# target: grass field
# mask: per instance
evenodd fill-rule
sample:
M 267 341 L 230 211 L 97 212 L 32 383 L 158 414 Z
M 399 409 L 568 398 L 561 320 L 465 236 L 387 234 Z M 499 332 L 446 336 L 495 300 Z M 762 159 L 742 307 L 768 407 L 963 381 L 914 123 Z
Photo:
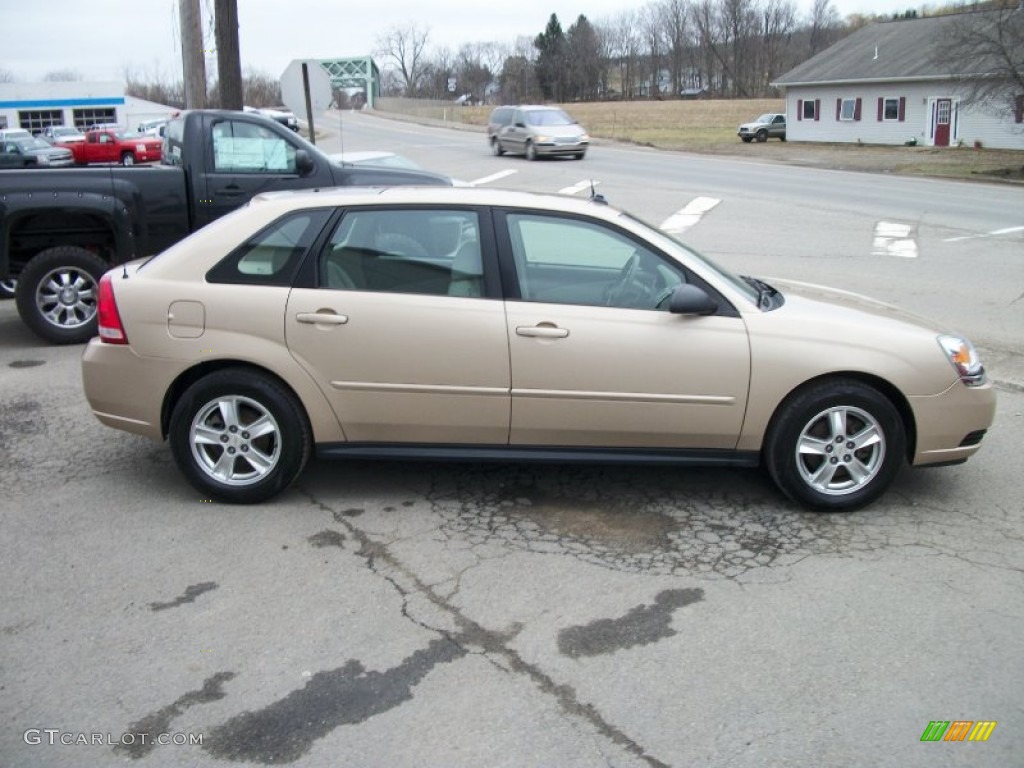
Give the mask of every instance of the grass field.
M 1024 181 L 1024 151 L 960 148 L 946 148 L 782 142 L 743 144 L 736 135 L 737 126 L 765 112 L 783 111 L 785 106 L 783 99 L 738 100 L 648 101 L 575 103 L 562 106 L 596 139 L 623 141 L 662 149 L 726 155 L 756 156 L 760 159 L 802 165 L 909 175 Z M 400 99 L 382 99 L 378 109 L 391 110 L 415 117 L 484 126 L 493 107 L 453 107 L 449 104 Z

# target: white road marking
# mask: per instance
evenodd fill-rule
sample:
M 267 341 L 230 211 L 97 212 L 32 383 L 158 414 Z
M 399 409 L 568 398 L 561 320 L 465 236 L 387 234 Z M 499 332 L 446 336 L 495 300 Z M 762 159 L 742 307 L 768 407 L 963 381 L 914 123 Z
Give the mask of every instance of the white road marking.
M 918 254 L 917 244 L 914 235 L 914 226 L 910 225 L 883 221 L 876 224 L 873 243 L 873 255 L 886 255 L 907 258 L 916 258 Z
M 518 171 L 514 169 L 508 169 L 491 175 L 474 180 L 469 182 L 470 186 L 476 186 L 493 182 L 514 174 Z
M 670 234 L 680 234 L 689 228 L 697 224 L 704 215 L 720 203 L 720 199 L 705 197 L 697 197 L 662 223 L 660 229 Z
M 993 237 L 1020 232 L 1024 232 L 1024 226 L 1015 226 L 976 235 L 962 236 L 944 239 L 944 242 L 958 242 L 976 239 L 981 239 L 989 237 Z
M 563 188 L 558 191 L 559 194 L 574 195 L 593 186 L 600 185 L 600 181 L 585 180 L 577 183 L 571 186 Z

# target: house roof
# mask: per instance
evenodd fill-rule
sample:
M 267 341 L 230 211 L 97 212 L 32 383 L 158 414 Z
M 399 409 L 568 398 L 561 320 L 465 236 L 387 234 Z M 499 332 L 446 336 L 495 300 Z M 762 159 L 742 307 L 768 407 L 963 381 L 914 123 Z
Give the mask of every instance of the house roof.
M 865 26 L 776 79 L 773 84 L 781 87 L 875 81 L 949 79 L 966 73 L 950 71 L 954 62 L 945 62 L 939 54 L 943 40 L 952 27 L 963 22 L 967 14 L 952 14 L 915 19 L 880 22 Z M 972 19 L 994 24 L 999 19 L 999 11 L 971 13 Z M 984 71 L 984 62 L 978 63 Z

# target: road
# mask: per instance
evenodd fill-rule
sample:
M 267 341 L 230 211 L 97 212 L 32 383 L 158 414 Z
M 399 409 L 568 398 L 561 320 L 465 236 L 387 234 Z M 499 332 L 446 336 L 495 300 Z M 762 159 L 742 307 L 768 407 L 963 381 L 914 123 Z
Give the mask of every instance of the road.
M 288 764 L 298 766 L 560 766 L 1010 766 L 1024 755 L 1024 578 L 1024 451 L 1024 379 L 1016 378 L 1020 339 L 1021 247 L 1021 234 L 990 234 L 1023 223 L 1020 189 L 897 179 L 599 146 L 583 161 L 534 163 L 488 156 L 479 135 L 379 122 L 346 112 L 345 149 L 392 148 L 424 164 L 471 181 L 513 168 L 498 184 L 551 191 L 592 177 L 611 200 L 659 224 L 701 197 L 720 201 L 703 214 L 684 217 L 683 239 L 738 269 L 838 283 L 951 319 L 1004 359 L 996 424 L 978 455 L 962 467 L 902 472 L 887 496 L 866 511 L 824 516 L 796 510 L 758 471 L 314 462 L 292 489 L 270 504 L 246 508 L 207 504 L 178 475 L 166 446 L 107 429 L 91 417 L 80 391 L 79 348 L 43 346 L 20 325 L 11 301 L 0 302 L 0 558 L 0 766 Z M 920 742 L 931 721 L 995 721 L 988 742 Z M 915 223 L 913 256 L 873 255 L 878 222 Z M 160 733 L 203 744 L 152 744 Z

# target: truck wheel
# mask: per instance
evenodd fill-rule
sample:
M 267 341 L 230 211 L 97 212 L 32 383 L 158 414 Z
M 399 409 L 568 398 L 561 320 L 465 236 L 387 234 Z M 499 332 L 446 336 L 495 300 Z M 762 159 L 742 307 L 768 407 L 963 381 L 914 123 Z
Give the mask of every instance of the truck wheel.
M 274 378 L 250 369 L 228 368 L 209 374 L 190 386 L 174 406 L 168 434 L 174 460 L 189 482 L 205 496 L 229 503 L 256 503 L 268 500 L 286 488 L 297 478 L 310 456 L 312 444 L 311 429 L 305 411 L 292 393 Z
M 756 138 L 757 142 L 762 143 L 767 141 L 768 135 L 767 131 L 762 129 L 756 133 Z
M 7 279 L 5 280 L 0 280 L 0 299 L 6 299 L 14 297 L 16 289 L 16 279 Z
M 135 159 L 133 154 L 129 152 L 124 152 L 121 156 L 121 164 L 124 166 L 131 166 L 135 164 Z
M 97 333 L 98 280 L 110 266 L 91 252 L 76 246 L 59 246 L 43 250 L 31 259 L 18 276 L 16 292 L 17 309 L 22 320 L 30 330 L 46 341 L 57 344 L 72 344 L 86 342 Z

